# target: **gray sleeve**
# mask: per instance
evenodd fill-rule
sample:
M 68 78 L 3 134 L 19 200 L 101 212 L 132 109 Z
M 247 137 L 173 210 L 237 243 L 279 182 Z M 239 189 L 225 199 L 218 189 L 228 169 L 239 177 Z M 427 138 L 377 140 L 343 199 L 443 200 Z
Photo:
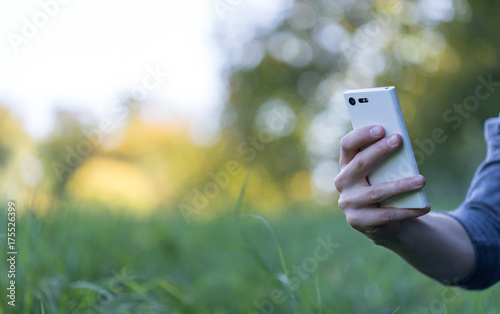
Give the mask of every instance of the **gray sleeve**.
M 472 242 L 475 253 L 475 265 L 471 274 L 456 285 L 469 289 L 484 289 L 493 285 L 500 280 L 500 117 L 487 120 L 485 124 L 485 136 L 488 147 L 486 158 L 476 171 L 465 200 L 457 210 L 447 213 L 460 222 L 467 232 Z

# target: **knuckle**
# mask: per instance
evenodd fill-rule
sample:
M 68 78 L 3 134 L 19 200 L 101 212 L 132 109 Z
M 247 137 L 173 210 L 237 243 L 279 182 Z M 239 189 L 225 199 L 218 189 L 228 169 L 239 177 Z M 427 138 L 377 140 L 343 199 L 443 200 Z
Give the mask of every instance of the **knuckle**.
M 345 180 L 342 172 L 336 176 L 334 180 L 334 185 L 337 190 L 337 191 L 342 192 L 344 185 L 344 180 Z
M 338 201 L 338 205 L 341 210 L 345 212 L 351 207 L 351 203 L 348 199 L 348 198 L 341 196 Z
M 374 145 L 373 146 L 376 154 L 380 156 L 383 156 L 389 154 L 391 150 L 389 146 L 386 141 L 384 142 L 380 141 L 382 142 L 377 143 Z M 386 145 L 383 145 L 384 144 Z
M 384 195 L 382 190 L 376 187 L 373 187 L 368 190 L 368 196 L 369 200 L 375 202 L 373 203 L 378 203 L 383 199 Z
M 380 215 L 380 219 L 383 224 L 393 222 L 394 218 L 393 212 L 389 210 L 384 210 Z
M 397 181 L 396 184 L 396 190 L 400 193 L 408 192 L 412 190 L 411 184 L 410 184 L 408 180 L 404 179 Z
M 341 150 L 345 150 L 344 151 L 349 149 L 348 142 L 348 140 L 347 135 L 341 138 L 343 139 L 340 140 L 340 144 Z
M 358 153 L 353 159 L 351 162 L 352 162 L 354 167 L 357 168 L 363 168 L 365 165 L 365 160 L 364 162 L 363 157 L 362 159 Z
M 362 227 L 360 219 L 357 215 L 351 215 L 353 214 L 345 216 L 348 223 L 353 229 L 360 230 Z

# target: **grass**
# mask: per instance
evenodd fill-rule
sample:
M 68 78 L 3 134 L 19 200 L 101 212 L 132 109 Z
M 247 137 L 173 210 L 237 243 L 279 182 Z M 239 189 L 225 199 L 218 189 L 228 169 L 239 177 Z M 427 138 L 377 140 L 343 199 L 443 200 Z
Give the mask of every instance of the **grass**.
M 19 253 L 16 268 L 16 309 L 8 306 L 5 292 L 0 297 L 0 312 L 38 313 L 395 313 L 494 313 L 500 306 L 500 284 L 481 293 L 447 288 L 419 274 L 388 250 L 378 247 L 348 227 L 342 214 L 335 210 L 328 212 L 311 209 L 294 209 L 273 217 L 248 216 L 249 212 L 243 207 L 243 193 L 235 208 L 229 208 L 213 219 L 185 223 L 180 215 L 168 210 L 143 218 L 136 218 L 74 204 L 66 204 L 41 217 L 26 212 L 18 215 L 17 236 Z M 7 285 L 7 264 L 0 263 L 0 286 L 4 292 Z M 336 245 L 329 251 L 321 247 L 329 238 Z M 5 234 L 5 213 L 0 219 L 1 235 Z M 0 258 L 5 261 L 4 249 Z

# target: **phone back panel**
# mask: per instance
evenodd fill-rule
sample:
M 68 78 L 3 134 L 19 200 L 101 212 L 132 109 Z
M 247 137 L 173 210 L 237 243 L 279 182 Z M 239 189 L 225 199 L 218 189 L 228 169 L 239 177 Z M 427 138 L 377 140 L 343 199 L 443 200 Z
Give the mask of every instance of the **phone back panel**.
M 346 91 L 344 94 L 345 102 L 349 112 L 353 128 L 356 129 L 370 125 L 382 125 L 385 130 L 385 137 L 398 132 L 403 138 L 403 145 L 388 157 L 376 165 L 369 174 L 367 178 L 370 185 L 393 181 L 419 174 L 413 151 L 397 96 L 395 87 L 387 87 L 353 90 Z M 380 207 L 417 208 L 422 208 L 428 205 L 424 189 L 398 196 L 380 203 Z M 355 99 L 355 105 L 350 105 L 349 100 L 351 97 Z M 360 99 L 367 99 L 367 102 L 360 102 Z

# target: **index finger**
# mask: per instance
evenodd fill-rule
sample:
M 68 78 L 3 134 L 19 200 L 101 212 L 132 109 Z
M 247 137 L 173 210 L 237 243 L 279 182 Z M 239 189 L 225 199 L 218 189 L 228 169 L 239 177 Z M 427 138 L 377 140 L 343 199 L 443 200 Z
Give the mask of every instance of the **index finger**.
M 358 153 L 362 147 L 375 141 L 382 138 L 385 132 L 382 126 L 376 125 L 371 125 L 356 129 L 350 132 L 342 138 L 341 143 L 341 147 L 339 163 L 341 169 L 347 165 L 354 157 Z

